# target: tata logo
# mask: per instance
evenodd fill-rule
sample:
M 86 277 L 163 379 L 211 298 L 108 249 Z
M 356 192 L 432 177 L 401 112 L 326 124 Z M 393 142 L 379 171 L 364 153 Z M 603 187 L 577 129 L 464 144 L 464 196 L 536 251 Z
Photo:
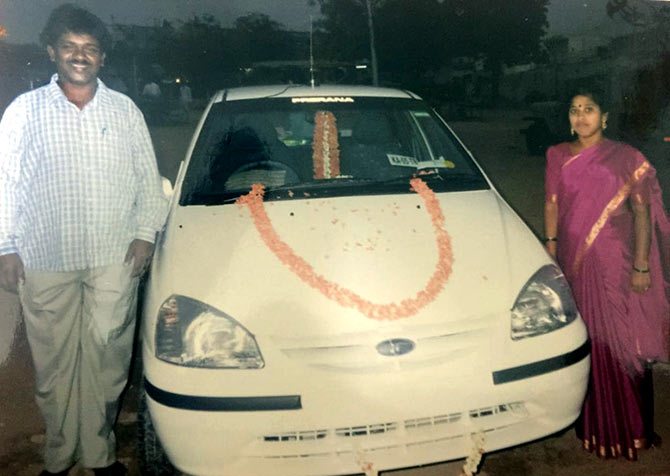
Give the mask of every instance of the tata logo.
M 384 356 L 399 356 L 407 354 L 414 350 L 415 346 L 414 342 L 408 339 L 400 338 L 395 338 L 382 341 L 376 347 L 378 353 Z

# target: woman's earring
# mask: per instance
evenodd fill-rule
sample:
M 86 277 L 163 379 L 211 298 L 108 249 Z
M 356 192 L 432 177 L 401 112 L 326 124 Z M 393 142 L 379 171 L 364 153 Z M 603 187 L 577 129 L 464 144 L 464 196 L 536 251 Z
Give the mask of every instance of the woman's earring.
M 571 127 L 570 132 L 573 137 L 575 135 L 575 131 L 574 128 L 572 128 Z
M 602 121 L 602 128 L 604 131 L 607 127 L 607 125 L 606 121 Z

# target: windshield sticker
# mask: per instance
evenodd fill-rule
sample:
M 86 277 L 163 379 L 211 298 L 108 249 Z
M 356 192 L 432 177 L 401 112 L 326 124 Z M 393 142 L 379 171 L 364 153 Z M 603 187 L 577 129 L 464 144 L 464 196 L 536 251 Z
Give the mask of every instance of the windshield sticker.
M 301 103 L 353 103 L 354 101 L 353 97 L 339 97 L 334 96 L 330 97 L 296 97 L 292 98 L 292 103 L 296 104 Z
M 390 165 L 396 166 L 416 168 L 419 163 L 417 159 L 413 157 L 394 154 L 387 154 Z

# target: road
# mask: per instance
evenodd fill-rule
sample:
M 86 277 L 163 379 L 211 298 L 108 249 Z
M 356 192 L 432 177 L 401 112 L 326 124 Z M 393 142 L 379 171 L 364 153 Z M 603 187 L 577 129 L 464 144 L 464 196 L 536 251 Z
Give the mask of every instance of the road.
M 33 396 L 33 371 L 16 298 L 0 291 L 0 359 L 0 476 L 34 476 L 42 469 L 40 451 L 43 427 Z M 541 233 L 544 158 L 527 155 L 519 129 L 522 125 L 521 112 L 488 112 L 476 121 L 456 122 L 451 124 L 471 149 L 503 195 L 536 232 Z M 486 455 L 479 474 L 483 476 L 573 476 L 577 475 L 600 476 L 670 476 L 670 441 L 660 448 L 643 452 L 638 463 L 616 460 L 602 461 L 582 451 L 572 429 L 568 428 L 561 433 L 530 444 Z M 135 364 L 117 428 L 120 459 L 130 468 L 130 476 L 139 476 L 135 455 L 136 405 L 140 368 Z M 189 142 L 193 125 L 187 126 L 152 128 L 161 174 L 173 179 Z M 670 366 L 660 365 L 654 369 L 657 432 L 670 439 Z M 458 476 L 463 462 L 458 461 L 385 473 L 397 476 Z M 70 474 L 76 476 L 91 476 L 90 472 L 76 467 Z

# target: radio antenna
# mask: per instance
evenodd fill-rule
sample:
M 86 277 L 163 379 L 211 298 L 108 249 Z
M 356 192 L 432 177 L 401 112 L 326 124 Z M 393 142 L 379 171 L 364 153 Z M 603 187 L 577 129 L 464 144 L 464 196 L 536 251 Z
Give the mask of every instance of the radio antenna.
M 313 17 L 314 16 L 310 15 L 310 83 L 312 88 L 316 87 L 315 86 L 314 69 L 313 42 Z

